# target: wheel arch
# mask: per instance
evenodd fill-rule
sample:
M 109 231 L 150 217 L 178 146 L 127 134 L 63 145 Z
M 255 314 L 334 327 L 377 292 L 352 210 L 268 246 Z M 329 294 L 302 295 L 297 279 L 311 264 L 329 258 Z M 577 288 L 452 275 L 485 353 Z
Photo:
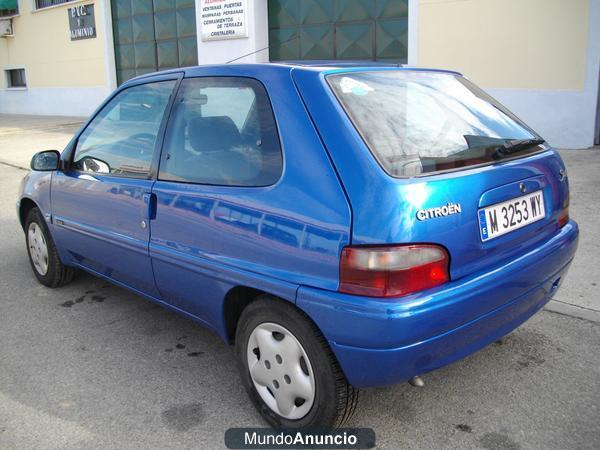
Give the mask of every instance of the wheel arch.
M 243 285 L 239 285 L 230 289 L 224 297 L 223 306 L 223 316 L 225 335 L 226 340 L 229 344 L 233 344 L 235 340 L 235 334 L 239 319 L 244 309 L 255 299 L 263 295 L 273 295 L 271 293 L 258 289 Z
M 25 227 L 25 223 L 28 215 L 30 211 L 34 208 L 39 207 L 36 202 L 31 199 L 27 197 L 25 197 L 20 200 L 19 209 L 19 218 L 21 226 L 24 231 Z
M 226 342 L 230 344 L 234 344 L 236 331 L 239 320 L 245 308 L 256 299 L 266 296 L 272 297 L 272 301 L 278 301 L 289 304 L 297 310 L 318 329 L 320 333 L 324 336 L 322 331 L 318 325 L 307 312 L 293 301 L 273 293 L 243 285 L 238 285 L 231 288 L 224 297 L 223 306 L 223 318 Z

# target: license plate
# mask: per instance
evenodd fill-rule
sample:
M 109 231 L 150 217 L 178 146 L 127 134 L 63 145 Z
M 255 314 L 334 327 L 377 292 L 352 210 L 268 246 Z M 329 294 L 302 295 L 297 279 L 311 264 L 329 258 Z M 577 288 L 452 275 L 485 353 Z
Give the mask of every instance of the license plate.
M 478 210 L 481 239 L 484 242 L 521 228 L 527 225 L 542 219 L 545 217 L 545 210 L 542 190 L 535 192 Z

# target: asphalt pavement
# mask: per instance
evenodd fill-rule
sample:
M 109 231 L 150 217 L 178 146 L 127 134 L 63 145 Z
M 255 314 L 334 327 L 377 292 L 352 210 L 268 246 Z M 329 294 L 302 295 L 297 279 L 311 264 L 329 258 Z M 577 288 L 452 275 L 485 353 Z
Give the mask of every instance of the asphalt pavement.
M 223 448 L 223 434 L 228 427 L 265 426 L 241 387 L 232 349 L 199 325 L 108 283 L 80 273 L 69 286 L 51 291 L 36 282 L 27 260 L 24 237 L 15 214 L 16 189 L 25 171 L 0 163 L 0 449 L 107 448 Z M 554 301 L 511 335 L 472 356 L 424 377 L 426 387 L 419 389 L 405 384 L 362 391 L 361 406 L 350 425 L 374 428 L 379 448 L 446 448 L 527 449 L 600 448 L 600 305 L 597 294 L 600 281 L 600 197 L 600 149 L 564 152 L 572 188 L 571 216 L 580 222 L 582 232 L 579 252 L 567 279 Z M 6 156 L 0 147 L 0 160 Z

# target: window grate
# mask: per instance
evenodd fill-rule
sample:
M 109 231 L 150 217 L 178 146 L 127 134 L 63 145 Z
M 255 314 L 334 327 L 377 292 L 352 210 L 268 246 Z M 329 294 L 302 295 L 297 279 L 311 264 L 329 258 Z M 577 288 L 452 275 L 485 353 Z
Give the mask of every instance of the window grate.
M 35 3 L 36 9 L 40 9 L 71 2 L 75 0 L 73 0 L 36 0 Z

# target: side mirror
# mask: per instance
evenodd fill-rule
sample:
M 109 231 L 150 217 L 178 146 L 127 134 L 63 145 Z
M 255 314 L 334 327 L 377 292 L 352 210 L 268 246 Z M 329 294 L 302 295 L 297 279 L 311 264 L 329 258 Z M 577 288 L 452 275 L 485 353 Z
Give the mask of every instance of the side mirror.
M 30 166 L 32 170 L 37 171 L 56 171 L 59 167 L 60 157 L 60 153 L 55 150 L 48 150 L 46 151 L 38 152 L 32 158 Z

